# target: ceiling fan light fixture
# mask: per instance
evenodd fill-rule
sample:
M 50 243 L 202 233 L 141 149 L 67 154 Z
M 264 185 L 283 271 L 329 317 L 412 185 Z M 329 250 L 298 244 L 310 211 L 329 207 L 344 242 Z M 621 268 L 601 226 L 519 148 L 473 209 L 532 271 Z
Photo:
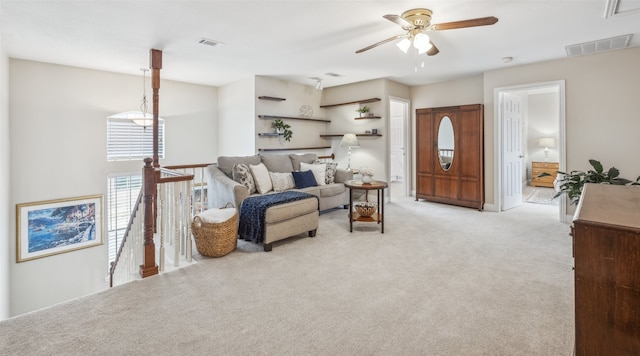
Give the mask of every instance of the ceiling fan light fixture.
M 424 33 L 420 33 L 416 34 L 413 40 L 413 46 L 417 49 L 418 49 L 419 53 L 424 53 L 430 49 L 431 47 L 429 36 Z
M 396 46 L 406 54 L 411 44 L 411 41 L 407 38 L 406 37 L 396 44 Z

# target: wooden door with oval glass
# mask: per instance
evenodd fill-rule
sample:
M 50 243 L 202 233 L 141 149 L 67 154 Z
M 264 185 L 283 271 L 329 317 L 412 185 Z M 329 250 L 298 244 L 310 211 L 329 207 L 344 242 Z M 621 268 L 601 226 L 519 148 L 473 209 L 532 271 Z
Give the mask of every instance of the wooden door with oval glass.
M 451 120 L 448 116 L 444 116 L 440 121 L 437 138 L 438 156 L 439 162 L 441 167 L 444 171 L 448 171 L 450 169 L 453 162 L 454 155 L 455 141 L 453 126 Z

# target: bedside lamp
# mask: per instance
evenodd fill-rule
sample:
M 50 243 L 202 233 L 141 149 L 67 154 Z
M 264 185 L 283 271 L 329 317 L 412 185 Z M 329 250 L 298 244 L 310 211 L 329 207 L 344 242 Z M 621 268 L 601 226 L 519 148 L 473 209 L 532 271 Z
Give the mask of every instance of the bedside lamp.
M 340 146 L 343 147 L 348 147 L 348 165 L 346 169 L 350 172 L 352 170 L 350 166 L 351 150 L 352 147 L 359 147 L 359 143 L 357 138 L 355 134 L 345 134 L 342 139 Z
M 555 139 L 552 137 L 540 137 L 539 140 L 538 144 L 540 147 L 544 147 L 545 159 L 545 161 L 548 161 L 549 147 L 555 147 Z

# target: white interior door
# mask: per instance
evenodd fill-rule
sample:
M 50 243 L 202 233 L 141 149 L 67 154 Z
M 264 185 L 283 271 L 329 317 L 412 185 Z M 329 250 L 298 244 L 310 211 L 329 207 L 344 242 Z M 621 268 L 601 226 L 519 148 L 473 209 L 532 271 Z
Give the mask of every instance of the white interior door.
M 390 104 L 390 164 L 390 181 L 404 181 L 405 169 L 404 164 L 405 158 L 404 135 L 404 116 L 402 103 L 391 101 Z
M 502 100 L 503 125 L 502 140 L 503 172 L 502 210 L 507 210 L 518 206 L 522 204 L 522 177 L 524 152 L 523 137 L 523 124 L 524 120 L 523 103 L 523 99 L 521 95 L 509 93 L 504 93 Z

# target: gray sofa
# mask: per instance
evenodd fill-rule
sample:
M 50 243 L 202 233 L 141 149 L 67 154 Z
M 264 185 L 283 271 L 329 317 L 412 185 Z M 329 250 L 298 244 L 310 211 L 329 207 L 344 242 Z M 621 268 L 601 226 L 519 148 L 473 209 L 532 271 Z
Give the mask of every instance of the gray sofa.
M 261 154 L 250 156 L 220 156 L 216 165 L 208 165 L 208 186 L 207 190 L 209 207 L 220 207 L 231 201 L 238 209 L 243 200 L 249 196 L 249 190 L 242 184 L 232 179 L 233 168 L 236 163 L 241 163 L 249 165 L 257 165 L 262 162 L 269 172 L 287 173 L 300 170 L 300 162 L 311 164 L 319 158 L 316 154 Z M 296 190 L 309 193 L 319 197 L 319 210 L 321 211 L 332 208 L 349 206 L 349 192 L 342 183 L 353 178 L 353 172 L 337 168 L 335 175 L 335 183 L 315 186 Z

